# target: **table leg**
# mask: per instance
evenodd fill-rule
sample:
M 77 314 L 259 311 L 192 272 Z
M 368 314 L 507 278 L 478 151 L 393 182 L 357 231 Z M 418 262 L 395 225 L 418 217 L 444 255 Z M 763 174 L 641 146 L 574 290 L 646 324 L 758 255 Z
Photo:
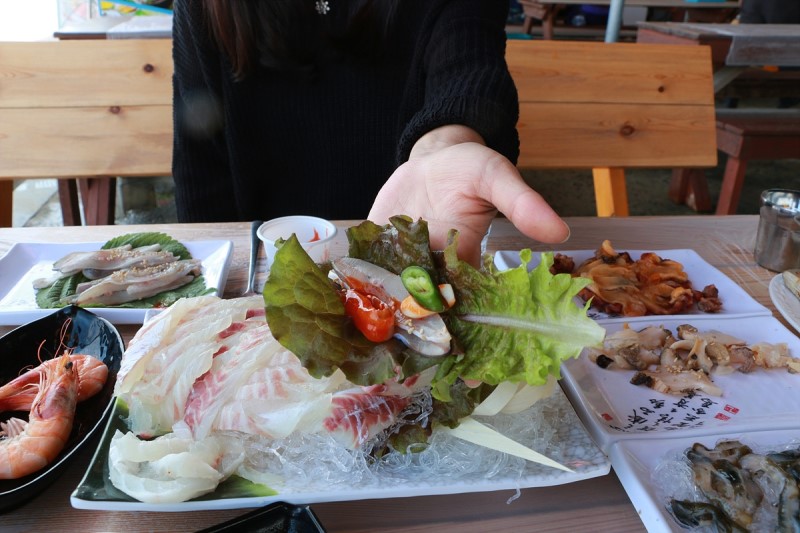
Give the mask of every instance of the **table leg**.
M 593 168 L 593 177 L 596 201 L 597 216 L 602 217 L 619 216 L 617 217 L 629 216 L 629 210 L 625 177 L 625 172 L 623 168 Z
M 78 226 L 82 225 L 80 209 L 80 202 L 78 194 L 77 179 L 58 179 L 58 192 L 64 226 Z
M 113 225 L 114 223 L 116 193 L 116 178 L 112 177 L 106 177 L 102 178 L 90 178 L 78 180 L 84 209 L 84 214 L 86 225 Z
M 732 67 L 724 66 L 714 72 L 713 78 L 714 92 L 717 93 L 735 79 L 743 72 L 747 69 L 744 67 Z
M 542 19 L 542 25 L 543 39 L 548 40 L 552 40 L 554 37 L 554 20 L 556 16 L 557 12 L 556 7 L 552 5 L 546 7 Z
M 12 227 L 13 195 L 14 184 L 13 180 L 0 180 L 0 227 Z
M 704 170 L 696 168 L 681 168 L 679 169 L 673 169 L 668 193 L 671 200 L 677 204 L 685 204 L 697 212 L 709 212 L 712 208 L 711 200 L 708 188 Z

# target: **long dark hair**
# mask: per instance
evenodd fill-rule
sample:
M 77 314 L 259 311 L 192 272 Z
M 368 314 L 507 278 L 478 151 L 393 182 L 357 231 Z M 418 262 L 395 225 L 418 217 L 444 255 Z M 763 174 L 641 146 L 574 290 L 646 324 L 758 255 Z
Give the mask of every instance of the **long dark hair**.
M 310 71 L 323 56 L 346 55 L 359 60 L 374 60 L 382 54 L 388 39 L 390 26 L 396 10 L 397 0 L 327 0 L 324 4 L 328 5 L 332 13 L 318 14 L 316 0 L 202 0 L 206 22 L 216 42 L 231 63 L 234 75 L 238 79 L 244 78 L 258 66 L 269 68 Z

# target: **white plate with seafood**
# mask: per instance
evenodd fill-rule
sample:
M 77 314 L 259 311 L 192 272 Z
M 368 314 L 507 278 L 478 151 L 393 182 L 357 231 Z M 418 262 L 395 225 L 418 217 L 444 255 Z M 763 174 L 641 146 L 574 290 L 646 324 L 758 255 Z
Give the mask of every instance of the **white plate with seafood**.
M 769 285 L 769 294 L 774 305 L 790 325 L 794 328 L 796 332 L 800 332 L 800 298 L 791 292 L 784 282 L 782 273 L 773 277 Z
M 16 243 L 0 260 L 0 325 L 19 325 L 48 315 L 55 310 L 39 308 L 36 302 L 36 293 L 33 287 L 34 280 L 51 276 L 53 263 L 71 252 L 100 250 L 104 243 L 100 242 L 58 244 L 44 243 Z M 229 270 L 233 245 L 231 241 L 187 241 L 183 243 L 194 258 L 201 260 L 203 275 L 206 287 L 216 289 L 218 294 L 222 294 Z M 92 312 L 114 324 L 143 324 L 146 309 L 129 307 L 91 307 Z
M 691 468 L 685 457 L 685 452 L 697 443 L 712 450 L 720 441 L 737 440 L 757 454 L 763 454 L 800 448 L 800 424 L 793 429 L 785 430 L 729 432 L 692 438 L 688 437 L 620 441 L 611 448 L 610 455 L 616 473 L 647 529 L 651 533 L 688 531 L 674 517 L 670 508 L 672 499 L 684 501 L 707 501 L 697 489 L 692 479 Z M 763 522 L 753 522 L 761 531 L 774 530 L 774 523 L 766 527 Z M 754 520 L 768 520 L 770 515 L 761 510 Z
M 295 504 L 433 495 L 508 490 L 510 498 L 516 489 L 559 485 L 605 475 L 611 470 L 608 458 L 598 449 L 578 419 L 573 408 L 557 386 L 553 395 L 520 413 L 485 419 L 499 428 L 510 427 L 505 434 L 532 448 L 546 448 L 548 456 L 573 470 L 568 472 L 525 461 L 447 436 L 433 440 L 428 453 L 406 463 L 410 456 L 393 453 L 387 461 L 379 461 L 355 484 L 351 475 L 321 465 L 342 465 L 341 456 L 324 460 L 324 453 L 304 459 L 318 464 L 310 476 L 299 471 L 296 479 L 278 493 L 235 476 L 222 483 L 214 492 L 193 500 L 176 503 L 145 503 L 137 501 L 115 488 L 109 479 L 107 462 L 111 438 L 116 430 L 127 431 L 125 420 L 126 408 L 123 402 L 118 401 L 85 476 L 70 497 L 74 508 L 101 510 L 172 512 L 260 507 L 278 501 Z M 430 475 L 430 464 L 419 466 L 420 462 L 436 460 L 441 475 Z M 446 471 L 456 472 L 458 468 L 465 468 L 460 475 L 448 475 Z M 445 449 L 454 456 L 441 455 Z
M 639 438 L 655 439 L 677 435 L 705 435 L 727 431 L 744 431 L 795 427 L 800 406 L 800 373 L 790 373 L 786 368 L 755 368 L 749 373 L 738 372 L 736 365 L 731 365 L 729 373 L 712 371 L 712 384 L 719 389 L 720 396 L 704 392 L 667 394 L 643 385 L 635 385 L 630 382 L 638 371 L 603 368 L 591 360 L 586 349 L 581 356 L 562 365 L 563 383 L 566 392 L 584 423 L 601 448 L 608 451 L 613 442 Z M 797 363 L 800 356 L 800 340 L 775 317 L 730 318 L 722 320 L 692 316 L 690 321 L 683 317 L 656 317 L 647 324 L 639 322 L 630 325 L 632 329 L 639 330 L 648 326 L 659 326 L 675 332 L 679 326 L 689 323 L 702 332 L 721 332 L 745 342 L 749 346 L 759 343 L 785 344 L 793 363 Z M 623 329 L 623 323 L 609 323 L 605 325 L 609 336 Z
M 747 292 L 716 268 L 703 259 L 698 253 L 690 249 L 648 250 L 631 250 L 619 248 L 618 252 L 628 252 L 633 260 L 638 260 L 645 252 L 654 252 L 663 259 L 669 259 L 681 263 L 694 289 L 700 291 L 706 286 L 712 284 L 719 290 L 719 297 L 722 302 L 722 309 L 717 313 L 706 313 L 695 308 L 684 314 L 694 316 L 709 316 L 724 317 L 736 315 L 746 316 L 771 315 L 770 310 L 756 301 Z M 497 251 L 494 260 L 497 267 L 502 270 L 520 265 L 519 251 Z M 627 322 L 647 321 L 653 317 L 623 317 L 616 315 L 610 315 L 592 308 L 588 314 L 600 322 L 623 320 Z M 584 261 L 595 256 L 595 250 L 567 250 L 553 252 L 569 256 L 574 260 L 576 267 Z M 529 268 L 533 268 L 539 263 L 540 253 L 534 253 Z

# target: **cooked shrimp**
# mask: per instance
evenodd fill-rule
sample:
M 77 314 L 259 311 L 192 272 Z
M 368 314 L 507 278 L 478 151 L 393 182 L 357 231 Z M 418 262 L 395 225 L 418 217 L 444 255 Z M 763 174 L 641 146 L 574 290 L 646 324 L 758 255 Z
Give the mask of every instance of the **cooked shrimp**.
M 45 370 L 57 364 L 58 357 L 44 362 L 35 368 L 31 369 L 4 385 L 0 389 L 0 412 L 9 411 L 29 411 L 34 400 L 39 390 L 40 379 Z M 77 401 L 81 402 L 95 395 L 103 388 L 108 376 L 108 367 L 100 360 L 90 355 L 78 354 L 69 354 L 70 359 L 77 372 L 78 384 L 78 392 Z
M 56 364 L 47 367 L 41 375 L 39 390 L 31 406 L 28 422 L 12 419 L 5 423 L 0 423 L 0 479 L 16 479 L 37 471 L 53 461 L 63 449 L 72 430 L 77 400 L 78 380 L 74 365 L 69 356 L 65 355 L 58 359 Z

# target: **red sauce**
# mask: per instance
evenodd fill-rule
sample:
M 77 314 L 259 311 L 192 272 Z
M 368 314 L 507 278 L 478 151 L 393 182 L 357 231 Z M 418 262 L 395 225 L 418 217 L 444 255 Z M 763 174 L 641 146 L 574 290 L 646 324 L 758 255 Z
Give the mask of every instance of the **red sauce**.
M 313 236 L 308 242 L 314 242 L 320 240 L 320 236 L 316 228 L 315 227 L 313 231 L 314 235 Z

